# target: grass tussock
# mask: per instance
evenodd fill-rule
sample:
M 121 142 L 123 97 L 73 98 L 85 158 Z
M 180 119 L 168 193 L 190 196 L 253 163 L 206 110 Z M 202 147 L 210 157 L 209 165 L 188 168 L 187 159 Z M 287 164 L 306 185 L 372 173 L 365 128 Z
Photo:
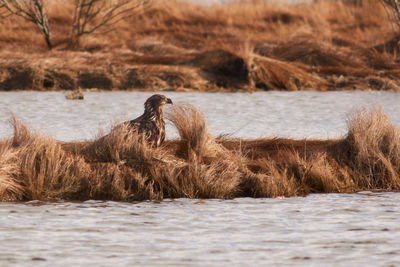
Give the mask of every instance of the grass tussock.
M 395 190 L 400 190 L 399 172 L 400 162 L 399 154 L 400 150 L 400 133 L 397 128 L 392 125 L 389 118 L 380 110 L 373 112 L 369 112 L 364 110 L 356 117 L 354 116 L 350 118 L 348 135 L 345 139 L 345 149 L 351 151 L 340 155 L 347 161 L 347 165 L 350 170 L 356 174 L 359 178 L 356 182 L 358 186 L 362 187 Z
M 14 136 L 3 141 L 1 145 L 1 164 L 2 181 L 0 194 L 6 199 L 13 200 L 38 199 L 45 199 L 66 198 L 81 199 L 82 195 L 87 194 L 87 185 L 84 179 L 88 173 L 88 164 L 80 157 L 73 157 L 69 155 L 62 149 L 61 144 L 52 138 L 35 133 L 31 133 L 28 129 L 14 118 L 12 122 L 14 129 Z
M 60 143 L 52 138 L 31 131 L 17 120 L 13 118 L 14 136 L 0 141 L 0 200 L 5 201 L 19 201 L 36 199 L 45 200 L 63 199 L 74 200 L 99 199 L 125 201 L 172 198 L 219 198 L 296 196 L 310 193 L 351 192 L 362 190 L 400 191 L 400 130 L 392 125 L 388 117 L 381 110 L 363 111 L 349 118 L 349 132 L 343 139 L 331 140 L 306 140 L 272 139 L 241 140 L 237 139 L 215 138 L 208 132 L 203 114 L 190 105 L 175 106 L 168 115 L 169 120 L 174 124 L 180 135 L 180 139 L 167 141 L 161 146 L 157 148 L 150 147 L 138 136 L 132 133 L 122 124 L 116 126 L 106 135 L 92 141 L 65 143 Z
M 0 90 L 73 90 L 79 87 L 83 89 L 120 90 L 233 91 L 242 90 L 344 90 L 349 89 L 370 90 L 399 90 L 399 63 L 398 34 L 393 31 L 384 8 L 379 0 L 370 0 L 355 4 L 350 1 L 312 1 L 308 4 L 270 3 L 263 1 L 235 1 L 229 4 L 204 5 L 183 1 L 157 1 L 145 9 L 99 32 L 81 37 L 78 48 L 71 50 L 68 46 L 73 18 L 73 2 L 57 0 L 46 2 L 54 49 L 49 52 L 36 26 L 16 16 L 1 17 L 0 22 Z M 369 80 L 370 76 L 385 86 L 377 85 Z

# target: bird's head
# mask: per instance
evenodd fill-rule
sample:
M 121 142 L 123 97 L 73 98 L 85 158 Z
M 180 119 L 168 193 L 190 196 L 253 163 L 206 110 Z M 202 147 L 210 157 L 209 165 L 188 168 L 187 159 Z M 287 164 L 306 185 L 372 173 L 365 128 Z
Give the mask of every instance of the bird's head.
M 144 105 L 145 105 L 145 110 L 152 110 L 156 111 L 157 110 L 161 110 L 164 105 L 169 104 L 173 104 L 171 99 L 168 98 L 163 95 L 157 94 L 155 94 L 153 95 L 147 99 Z

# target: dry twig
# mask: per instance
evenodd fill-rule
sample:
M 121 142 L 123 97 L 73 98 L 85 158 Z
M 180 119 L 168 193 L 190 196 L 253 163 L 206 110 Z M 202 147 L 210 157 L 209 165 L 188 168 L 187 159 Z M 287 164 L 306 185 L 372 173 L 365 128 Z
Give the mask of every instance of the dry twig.
M 33 23 L 37 26 L 44 37 L 47 45 L 50 50 L 53 46 L 50 39 L 50 31 L 47 14 L 45 12 L 43 0 L 0 0 L 0 8 L 7 11 L 3 14 L 10 14 L 18 16 L 28 21 Z M 4 16 L 1 12 L 0 16 Z
M 125 18 L 132 15 L 131 12 L 147 5 L 151 1 L 147 0 L 118 0 L 114 1 L 96 0 L 76 0 L 71 36 L 71 41 L 70 46 L 75 47 L 79 42 L 79 38 L 83 35 L 90 34 L 102 27 L 113 25 Z
M 392 27 L 395 32 L 395 24 L 400 30 L 400 4 L 398 0 L 380 0 L 381 3 L 384 7 L 392 26 Z

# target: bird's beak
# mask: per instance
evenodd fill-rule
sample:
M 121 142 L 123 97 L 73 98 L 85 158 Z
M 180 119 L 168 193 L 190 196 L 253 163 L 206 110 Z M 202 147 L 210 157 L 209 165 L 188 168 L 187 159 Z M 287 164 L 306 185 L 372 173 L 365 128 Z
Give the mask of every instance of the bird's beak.
M 169 98 L 167 98 L 167 104 L 173 104 L 172 100 Z

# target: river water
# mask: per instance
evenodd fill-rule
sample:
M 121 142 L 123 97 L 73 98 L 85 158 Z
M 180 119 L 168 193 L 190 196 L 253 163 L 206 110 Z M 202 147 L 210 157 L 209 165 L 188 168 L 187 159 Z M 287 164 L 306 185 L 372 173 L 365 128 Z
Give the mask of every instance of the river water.
M 399 110 L 400 94 L 393 92 L 352 92 L 348 91 L 340 92 L 268 92 L 246 93 L 187 93 L 167 92 L 163 94 L 172 99 L 175 104 L 190 103 L 205 113 L 207 123 L 213 135 L 217 136 L 223 134 L 231 137 L 250 138 L 269 137 L 274 136 L 296 138 L 335 138 L 343 136 L 347 131 L 347 117 L 363 108 L 382 108 L 388 114 L 395 125 L 400 126 L 400 114 Z M 24 123 L 33 129 L 62 141 L 69 141 L 95 138 L 100 132 L 107 132 L 114 123 L 135 118 L 143 113 L 143 102 L 154 93 L 150 92 L 86 92 L 84 101 L 75 101 L 67 100 L 62 92 L 0 92 L 0 138 L 12 135 L 12 129 L 9 122 L 12 113 Z M 178 138 L 176 130 L 167 121 L 167 139 Z
M 0 266 L 268 266 L 395 266 L 400 264 L 400 193 L 383 193 L 361 192 L 356 194 L 317 194 L 301 197 L 270 199 L 197 200 L 183 199 L 129 203 L 95 201 L 79 202 L 54 202 L 0 203 Z M 391 92 L 302 92 L 218 93 L 187 93 L 165 92 L 175 103 L 190 103 L 203 111 L 211 131 L 215 135 L 225 134 L 232 137 L 251 138 L 274 136 L 296 138 L 338 138 L 347 133 L 346 117 L 362 108 L 380 107 L 389 115 L 394 125 L 400 126 L 400 94 Z M 105 133 L 113 123 L 139 116 L 143 111 L 143 101 L 153 93 L 143 92 L 86 92 L 84 101 L 67 100 L 62 92 L 0 92 L 0 138 L 10 136 L 12 132 L 9 122 L 12 113 L 32 129 L 64 141 L 81 140 L 94 138 L 102 128 Z M 177 134 L 172 125 L 167 124 L 167 139 L 177 138 Z

